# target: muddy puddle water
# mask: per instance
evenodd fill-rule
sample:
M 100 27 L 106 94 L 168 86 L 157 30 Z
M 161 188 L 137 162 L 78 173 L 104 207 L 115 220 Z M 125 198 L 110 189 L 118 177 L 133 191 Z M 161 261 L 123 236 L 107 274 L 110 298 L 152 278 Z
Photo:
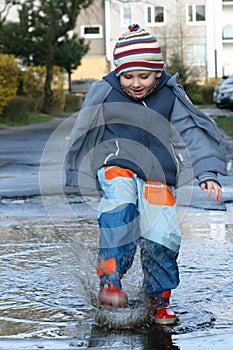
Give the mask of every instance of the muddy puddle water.
M 183 238 L 179 259 L 181 284 L 172 294 L 171 303 L 179 318 L 177 325 L 160 329 L 152 323 L 149 327 L 143 302 L 143 295 L 140 288 L 142 277 L 138 253 L 132 267 L 123 280 L 123 285 L 133 306 L 128 310 L 107 314 L 99 310 L 96 303 L 98 291 L 98 280 L 95 275 L 96 257 L 98 242 L 98 229 L 95 219 L 79 219 L 75 222 L 53 225 L 49 223 L 27 223 L 0 228 L 0 247 L 1 253 L 0 276 L 0 349 L 4 348 L 2 344 L 10 344 L 10 349 L 33 349 L 44 348 L 48 349 L 87 348 L 106 349 L 108 344 L 111 349 L 158 349 L 150 344 L 163 344 L 162 349 L 180 349 L 173 344 L 173 339 L 226 333 L 232 334 L 233 330 L 232 316 L 233 312 L 233 287 L 232 268 L 233 224 L 226 224 L 220 220 L 206 222 L 206 212 L 198 216 L 194 213 L 190 213 L 182 224 Z

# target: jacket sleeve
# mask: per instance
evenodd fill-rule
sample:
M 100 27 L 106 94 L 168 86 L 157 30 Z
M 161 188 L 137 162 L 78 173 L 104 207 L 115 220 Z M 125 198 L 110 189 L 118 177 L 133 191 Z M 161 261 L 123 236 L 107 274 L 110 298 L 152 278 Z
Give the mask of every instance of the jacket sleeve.
M 69 144 L 65 160 L 65 166 L 66 186 L 76 186 L 80 187 L 80 179 L 85 178 L 85 185 L 89 188 L 95 187 L 96 173 L 100 165 L 93 160 L 93 151 L 100 142 L 104 133 L 105 123 L 102 111 L 102 103 L 110 90 L 109 84 L 106 85 L 104 81 L 98 81 L 92 85 L 80 111 L 77 118 L 74 126 L 71 132 Z
M 188 150 L 192 164 L 194 177 L 198 177 L 205 172 L 221 173 L 222 175 L 226 175 L 226 149 L 224 140 L 223 140 L 215 123 L 208 117 L 192 105 L 190 101 L 186 99 L 185 94 L 179 91 L 180 89 L 178 86 L 174 89 L 176 98 L 173 110 L 171 116 L 171 122 L 182 138 Z
M 96 175 L 98 169 L 95 165 L 91 160 L 92 152 L 95 147 L 101 140 L 104 130 L 104 122 L 100 115 L 102 115 L 100 111 L 101 106 L 96 106 L 81 110 L 71 133 L 70 138 L 68 149 L 65 160 L 66 186 L 76 186 L 80 187 L 79 178 L 84 174 L 89 177 L 94 179 Z
M 202 183 L 206 183 L 208 181 L 213 181 L 219 184 L 220 188 L 221 186 L 221 185 L 220 181 L 219 181 L 216 173 L 210 172 L 205 172 L 201 173 L 198 177 L 199 187 Z

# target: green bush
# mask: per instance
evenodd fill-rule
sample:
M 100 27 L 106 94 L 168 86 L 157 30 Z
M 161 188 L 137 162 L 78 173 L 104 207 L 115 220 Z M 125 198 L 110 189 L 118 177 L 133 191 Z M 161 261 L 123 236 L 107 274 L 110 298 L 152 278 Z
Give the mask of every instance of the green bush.
M 0 115 L 4 109 L 7 105 L 16 95 L 18 85 L 19 71 L 18 65 L 15 59 L 14 55 L 0 54 Z
M 34 104 L 32 100 L 24 96 L 16 96 L 13 100 L 12 99 L 4 110 L 2 114 L 2 120 L 6 119 L 6 120 L 14 122 L 24 118 L 25 115 L 34 111 L 35 111 L 34 106 Z
M 22 75 L 23 84 L 22 88 L 23 92 L 29 99 L 33 101 L 36 110 L 41 110 L 43 104 L 44 96 L 44 87 L 46 76 L 46 68 L 43 66 L 28 66 L 25 71 Z M 55 66 L 53 68 L 53 79 L 52 83 L 53 97 L 53 101 L 52 112 L 60 112 L 64 110 L 65 99 L 64 88 L 64 73 L 59 67 Z
M 213 104 L 213 95 L 214 87 L 209 85 L 205 85 L 203 86 L 196 86 L 198 87 L 194 90 L 188 91 L 186 90 L 187 93 L 194 105 L 209 105 Z
M 79 111 L 81 107 L 84 98 L 83 96 L 79 96 L 70 94 L 67 94 L 65 100 L 65 104 L 64 111 L 70 113 L 74 113 Z
M 202 96 L 200 92 L 193 92 L 188 95 L 190 99 L 194 105 L 203 105 L 204 103 L 203 97 Z
M 170 65 L 166 65 L 166 70 L 172 75 L 178 72 L 179 74 L 178 82 L 183 86 L 185 91 L 191 100 L 195 105 L 200 105 L 213 104 L 213 93 L 215 85 L 217 80 L 211 80 L 208 84 L 203 86 L 198 84 L 198 77 L 195 77 L 195 70 L 185 65 L 179 55 L 175 54 L 170 57 Z
M 200 91 L 204 104 L 213 104 L 213 98 L 214 86 L 209 85 L 199 86 Z

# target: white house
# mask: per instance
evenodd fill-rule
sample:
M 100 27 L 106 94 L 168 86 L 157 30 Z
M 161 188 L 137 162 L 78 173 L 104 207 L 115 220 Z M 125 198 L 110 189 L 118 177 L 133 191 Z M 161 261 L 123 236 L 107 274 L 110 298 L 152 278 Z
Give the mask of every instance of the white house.
M 83 57 L 81 66 L 74 73 L 72 79 L 83 79 L 87 78 L 98 79 L 113 69 L 112 56 L 114 45 L 121 34 L 126 31 L 129 24 L 138 23 L 155 35 L 161 46 L 165 58 L 165 62 L 169 63 L 171 56 L 176 53 L 182 58 L 185 64 L 193 67 L 196 75 L 207 79 L 212 78 L 233 75 L 233 0 L 109 0 L 94 0 L 92 5 L 81 12 L 77 19 L 75 30 L 79 37 L 84 37 L 90 45 L 90 51 Z M 7 20 L 17 20 L 17 7 L 12 7 L 7 16 Z M 5 0 L 0 0 L 0 17 L 3 13 Z
M 106 61 L 106 67 L 103 71 L 113 68 L 112 58 L 112 54 L 115 43 L 119 37 L 127 28 L 130 23 L 137 23 L 147 29 L 156 36 L 161 46 L 166 62 L 169 62 L 170 57 L 175 53 L 181 56 L 185 64 L 194 67 L 197 76 L 208 78 L 222 77 L 222 75 L 233 75 L 233 0 L 229 1 L 219 0 L 178 0 L 174 1 L 168 0 L 127 0 L 94 0 L 95 6 L 98 6 L 99 10 L 98 14 L 104 18 L 104 23 L 100 24 L 99 31 L 103 36 L 105 42 L 103 48 L 105 52 Z M 80 36 L 84 36 L 81 28 L 88 24 L 96 23 L 96 12 L 94 11 L 87 16 L 87 12 L 83 11 L 79 17 L 78 21 L 78 25 L 76 29 Z M 93 48 L 96 38 L 86 38 L 91 42 Z M 89 58 L 96 54 L 90 50 L 87 55 Z

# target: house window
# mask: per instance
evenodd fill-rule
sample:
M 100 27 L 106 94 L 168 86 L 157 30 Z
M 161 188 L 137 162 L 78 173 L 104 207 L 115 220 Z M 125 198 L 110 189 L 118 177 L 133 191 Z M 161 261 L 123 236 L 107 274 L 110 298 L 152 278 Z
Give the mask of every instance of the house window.
M 199 44 L 197 45 L 188 45 L 188 49 L 187 58 L 188 64 L 193 65 L 200 65 L 202 66 L 206 64 L 206 46 L 204 45 Z
M 88 26 L 82 25 L 81 28 L 81 37 L 92 39 L 93 38 L 102 38 L 103 36 L 102 30 L 102 26 L 100 25 L 96 25 Z
M 123 7 L 122 10 L 122 21 L 123 25 L 128 25 L 132 23 L 132 9 L 129 7 Z
M 188 22 L 191 23 L 201 22 L 205 22 L 205 5 L 189 5 L 188 8 Z
M 225 27 L 223 29 L 223 39 L 233 39 L 233 27 L 230 23 L 229 25 L 225 25 Z
M 154 21 L 155 23 L 159 23 L 164 22 L 164 8 L 162 6 L 158 6 L 154 8 Z
M 164 24 L 165 22 L 165 14 L 164 7 L 162 6 L 148 6 L 147 9 L 147 23 L 150 24 Z

